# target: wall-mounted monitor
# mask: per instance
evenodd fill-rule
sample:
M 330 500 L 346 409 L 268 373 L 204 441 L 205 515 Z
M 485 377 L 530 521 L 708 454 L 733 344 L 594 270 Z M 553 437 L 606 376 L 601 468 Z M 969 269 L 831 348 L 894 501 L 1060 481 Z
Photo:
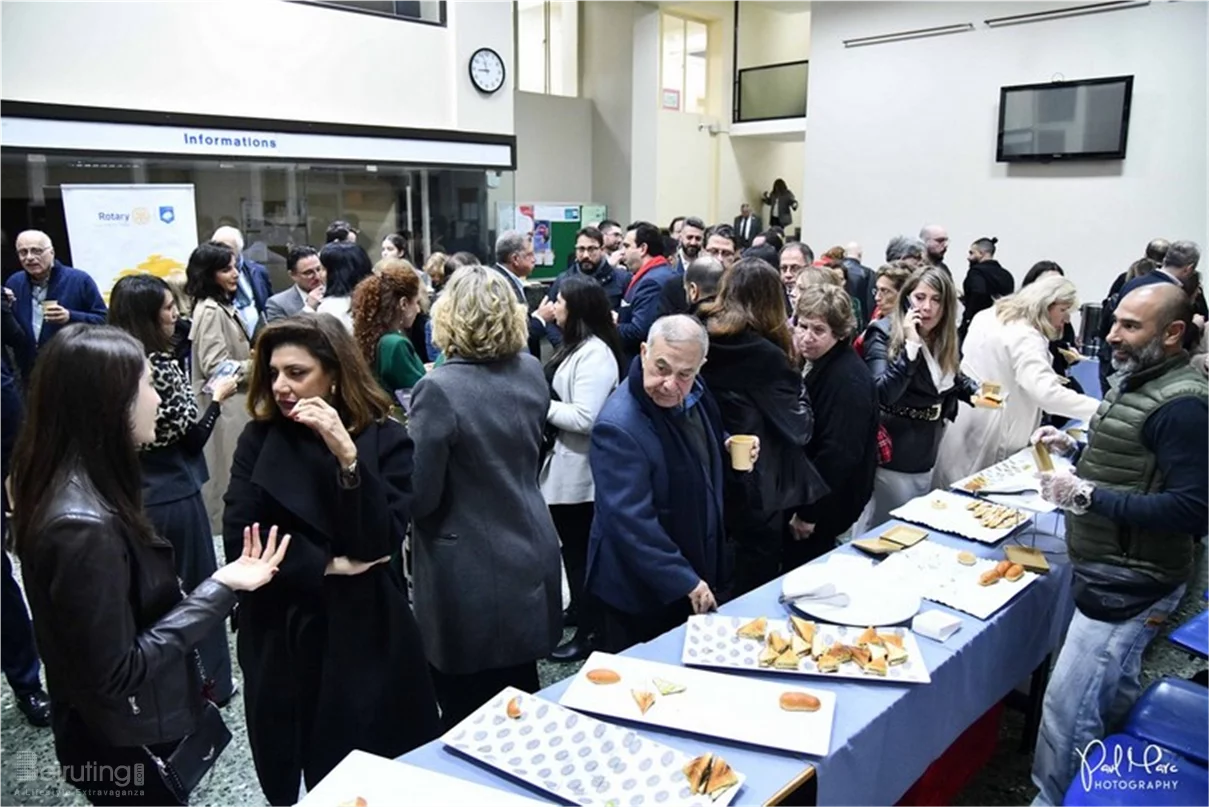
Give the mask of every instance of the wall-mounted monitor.
M 1112 160 L 1125 158 L 1133 79 L 1133 75 L 1103 78 L 1001 87 L 1000 98 L 997 149 L 997 162 L 1078 160 Z

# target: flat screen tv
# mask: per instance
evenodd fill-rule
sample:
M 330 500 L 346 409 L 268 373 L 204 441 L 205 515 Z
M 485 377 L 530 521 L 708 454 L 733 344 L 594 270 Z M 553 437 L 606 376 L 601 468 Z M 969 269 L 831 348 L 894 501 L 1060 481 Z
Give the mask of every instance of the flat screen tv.
M 1103 78 L 1001 87 L 997 147 L 997 162 L 1041 162 L 1075 160 L 1112 160 L 1125 158 L 1133 79 L 1133 75 Z

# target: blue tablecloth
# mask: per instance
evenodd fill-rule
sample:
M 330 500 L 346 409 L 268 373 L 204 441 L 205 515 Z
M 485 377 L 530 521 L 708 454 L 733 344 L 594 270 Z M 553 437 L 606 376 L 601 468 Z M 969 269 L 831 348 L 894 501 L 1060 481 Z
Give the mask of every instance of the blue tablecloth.
M 942 644 L 919 636 L 919 645 L 932 678 L 931 684 L 843 683 L 837 679 L 809 678 L 810 685 L 837 693 L 837 707 L 830 753 L 824 757 L 784 754 L 721 740 L 635 726 L 642 735 L 694 754 L 713 749 L 749 778 L 735 805 L 761 805 L 813 766 L 818 779 L 818 804 L 893 804 L 968 727 L 1034 671 L 1063 637 L 1073 609 L 1060 513 L 1042 516 L 1010 539 L 1045 550 L 1052 570 L 1019 593 L 1009 604 L 985 621 L 926 600 L 922 608 L 946 611 L 962 618 L 962 628 Z M 552 798 L 443 748 L 438 740 L 400 758 L 412 764 L 514 792 L 524 793 L 558 803 Z M 778 615 L 784 612 L 777 600 L 782 586 L 779 579 L 721 607 L 721 614 L 741 616 Z M 650 642 L 630 648 L 624 655 L 679 665 L 686 628 L 682 626 Z M 932 530 L 928 539 L 986 557 L 1002 557 L 1002 545 L 986 546 Z M 565 680 L 540 691 L 539 696 L 556 702 L 570 682 Z M 869 533 L 876 536 L 898 521 L 893 521 Z M 853 547 L 843 545 L 834 552 L 858 553 Z M 738 672 L 734 674 L 770 677 L 774 674 Z

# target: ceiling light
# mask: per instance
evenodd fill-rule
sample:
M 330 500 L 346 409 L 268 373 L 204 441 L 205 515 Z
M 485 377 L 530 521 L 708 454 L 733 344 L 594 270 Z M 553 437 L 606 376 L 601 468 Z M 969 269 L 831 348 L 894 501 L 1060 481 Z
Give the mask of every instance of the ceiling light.
M 951 34 L 960 33 L 974 30 L 974 25 L 968 22 L 964 23 L 921 29 L 843 40 L 844 46 L 848 48 L 889 43 L 893 42 Z
M 1110 2 L 1106 2 L 1000 17 L 984 20 L 985 24 L 991 28 L 1045 21 L 1145 6 L 1150 5 L 1150 0 L 1114 0 Z

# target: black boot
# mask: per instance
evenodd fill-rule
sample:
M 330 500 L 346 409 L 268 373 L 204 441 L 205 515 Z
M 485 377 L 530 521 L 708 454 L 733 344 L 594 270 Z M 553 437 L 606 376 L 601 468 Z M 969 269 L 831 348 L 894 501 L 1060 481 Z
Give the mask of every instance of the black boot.
M 49 727 L 51 722 L 49 697 L 43 689 L 39 688 L 28 693 L 14 694 L 17 706 L 30 724 L 36 727 Z
M 583 631 L 577 630 L 575 634 L 571 640 L 557 647 L 550 655 L 550 660 L 554 662 L 571 662 L 586 659 L 595 649 L 595 637 L 590 635 Z
M 577 605 L 573 602 L 563 613 L 563 627 L 566 628 L 578 627 L 578 612 Z

